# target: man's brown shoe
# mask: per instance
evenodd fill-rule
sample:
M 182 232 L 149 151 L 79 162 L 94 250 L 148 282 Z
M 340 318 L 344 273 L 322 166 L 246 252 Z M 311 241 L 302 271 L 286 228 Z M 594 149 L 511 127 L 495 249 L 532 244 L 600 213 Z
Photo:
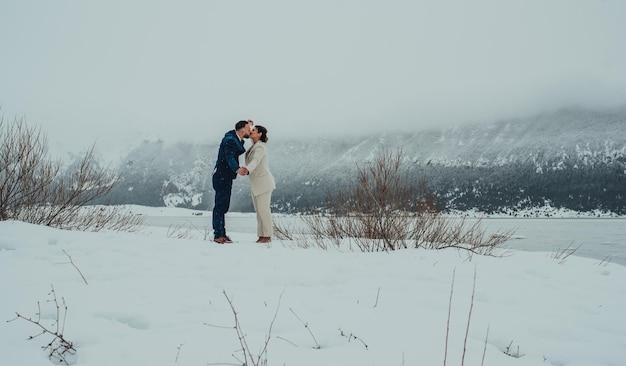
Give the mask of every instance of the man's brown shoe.
M 230 237 L 226 236 L 223 238 L 225 239 L 225 243 L 233 243 L 232 239 Z
M 219 244 L 223 244 L 227 243 L 226 238 L 222 237 L 218 237 L 220 238 L 215 238 L 214 241 L 215 242 Z

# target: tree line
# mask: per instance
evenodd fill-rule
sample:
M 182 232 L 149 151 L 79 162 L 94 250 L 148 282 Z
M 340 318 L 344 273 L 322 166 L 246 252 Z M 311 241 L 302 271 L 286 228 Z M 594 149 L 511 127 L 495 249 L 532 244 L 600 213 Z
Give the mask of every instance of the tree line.
M 38 129 L 29 127 L 19 120 L 12 123 L 0 123 L 4 154 L 0 162 L 1 183 L 4 188 L 0 190 L 0 215 L 4 219 L 32 213 L 24 207 L 67 207 L 74 209 L 85 204 L 134 204 L 158 207 L 169 205 L 211 211 L 213 203 L 213 191 L 210 178 L 216 146 L 187 144 L 168 145 L 161 141 L 145 141 L 111 169 L 103 167 L 91 149 L 85 156 L 80 156 L 63 170 L 59 164 L 46 160 L 45 136 Z M 414 189 L 422 189 L 423 181 L 440 210 L 477 210 L 488 213 L 512 212 L 535 208 L 549 204 L 553 207 L 585 212 L 600 210 L 622 215 L 626 214 L 626 161 L 618 156 L 614 159 L 599 159 L 590 164 L 576 158 L 569 158 L 562 161 L 519 161 L 497 166 L 448 166 L 416 162 L 405 162 L 408 173 L 407 178 Z M 272 199 L 273 211 L 285 213 L 309 212 L 334 205 L 332 193 L 351 184 L 358 167 L 333 166 L 325 170 L 305 169 L 294 174 L 291 168 L 276 163 L 272 169 L 278 183 Z M 247 181 L 243 178 L 235 180 L 231 210 L 236 211 L 253 211 Z M 12 203 L 17 197 L 28 204 L 22 205 Z M 78 191 L 70 189 L 77 186 L 84 188 Z M 18 189 L 18 196 L 9 189 Z M 15 165 L 18 160 L 23 166 Z
M 585 164 L 573 158 L 564 162 L 546 161 L 522 161 L 496 166 L 445 166 L 436 164 L 406 163 L 409 173 L 407 177 L 415 188 L 419 188 L 420 182 L 424 181 L 441 210 L 477 210 L 488 213 L 508 212 L 540 207 L 548 203 L 554 207 L 586 212 L 596 210 L 602 210 L 626 215 L 626 163 L 616 159 Z M 210 176 L 214 158 L 210 154 L 217 146 L 201 146 L 186 144 L 168 146 L 162 141 L 146 141 L 122 160 L 118 169 L 118 182 L 107 198 L 109 202 L 121 204 L 125 203 L 159 207 L 167 204 L 202 210 L 212 210 L 213 194 Z M 279 164 L 272 168 L 278 184 L 272 198 L 274 212 L 291 213 L 312 211 L 331 204 L 331 193 L 349 184 L 357 169 L 342 167 L 321 172 L 313 171 L 295 174 Z M 253 210 L 247 181 L 243 178 L 234 181 L 231 210 L 248 212 Z

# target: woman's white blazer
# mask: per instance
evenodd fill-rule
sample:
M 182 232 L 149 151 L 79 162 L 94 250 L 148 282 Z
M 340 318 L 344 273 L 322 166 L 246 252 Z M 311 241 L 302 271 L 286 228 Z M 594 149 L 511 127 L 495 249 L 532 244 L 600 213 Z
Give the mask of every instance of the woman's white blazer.
M 258 140 L 246 153 L 245 157 L 246 167 L 249 172 L 249 178 L 252 194 L 255 196 L 275 190 L 275 181 L 273 176 L 269 170 L 269 165 L 267 156 L 266 143 Z

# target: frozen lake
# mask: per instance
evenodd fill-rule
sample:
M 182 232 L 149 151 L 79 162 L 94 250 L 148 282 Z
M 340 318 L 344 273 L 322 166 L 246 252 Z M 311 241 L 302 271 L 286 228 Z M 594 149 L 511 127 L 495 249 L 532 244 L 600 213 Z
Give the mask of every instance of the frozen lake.
M 482 227 L 489 233 L 497 231 L 515 230 L 514 238 L 504 246 L 517 250 L 546 252 L 548 256 L 561 249 L 579 247 L 574 255 L 598 259 L 599 263 L 604 260 L 626 266 L 626 218 L 484 218 Z M 211 219 L 210 212 L 205 212 L 198 216 L 146 216 L 146 224 L 150 226 L 168 227 L 177 226 L 189 226 L 202 230 L 211 230 Z M 256 233 L 256 222 L 254 214 L 244 213 L 229 213 L 226 220 L 228 233 Z M 297 217 L 276 215 L 277 219 L 284 223 L 292 222 L 296 226 L 301 220 Z M 476 219 L 466 219 L 470 221 Z
M 514 238 L 505 246 L 517 250 L 552 252 L 569 247 L 577 249 L 575 255 L 594 258 L 600 261 L 607 259 L 611 262 L 626 265 L 626 219 L 618 218 L 491 218 L 483 220 L 486 229 L 500 231 L 515 230 Z

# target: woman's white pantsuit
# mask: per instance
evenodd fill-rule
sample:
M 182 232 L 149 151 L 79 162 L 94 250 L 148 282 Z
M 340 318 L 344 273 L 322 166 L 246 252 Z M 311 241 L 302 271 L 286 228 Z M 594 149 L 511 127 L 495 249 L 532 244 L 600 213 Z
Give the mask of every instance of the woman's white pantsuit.
M 257 233 L 259 237 L 271 237 L 273 232 L 273 227 L 270 206 L 272 192 L 275 188 L 275 181 L 273 176 L 269 170 L 268 160 L 266 150 L 266 143 L 258 140 L 245 154 L 246 167 L 248 170 L 253 202 L 257 217 L 258 227 Z

